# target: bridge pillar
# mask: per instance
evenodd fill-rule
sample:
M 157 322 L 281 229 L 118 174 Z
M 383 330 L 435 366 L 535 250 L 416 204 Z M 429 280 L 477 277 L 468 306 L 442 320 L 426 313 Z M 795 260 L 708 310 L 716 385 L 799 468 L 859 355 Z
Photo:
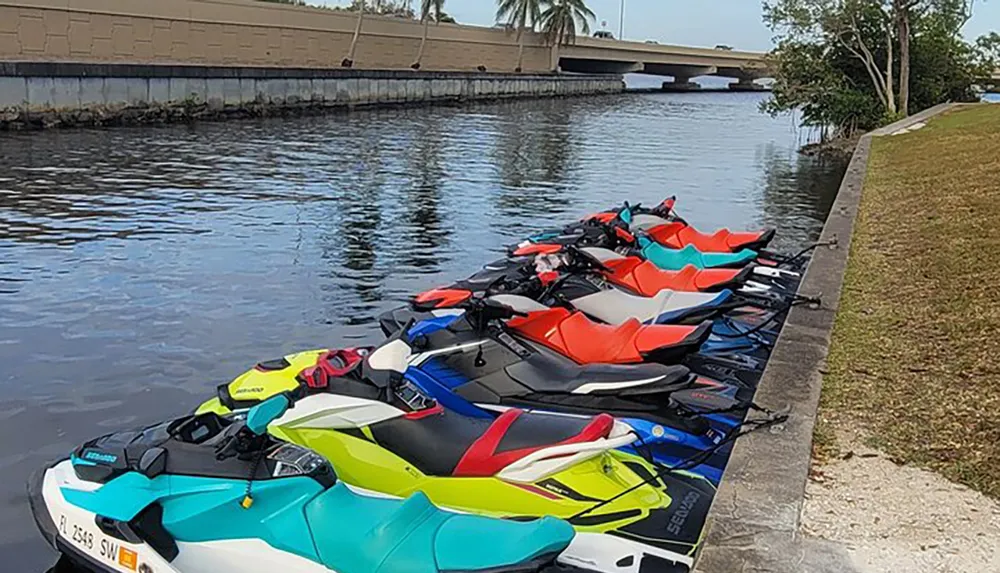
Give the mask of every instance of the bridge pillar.
M 764 91 L 768 88 L 760 84 L 755 83 L 754 78 L 750 77 L 740 77 L 737 82 L 730 83 L 728 87 L 732 91 Z
M 674 76 L 674 80 L 670 82 L 663 82 L 661 88 L 663 92 L 681 92 L 696 91 L 701 89 L 701 85 L 699 83 L 691 81 L 691 77 L 679 76 Z

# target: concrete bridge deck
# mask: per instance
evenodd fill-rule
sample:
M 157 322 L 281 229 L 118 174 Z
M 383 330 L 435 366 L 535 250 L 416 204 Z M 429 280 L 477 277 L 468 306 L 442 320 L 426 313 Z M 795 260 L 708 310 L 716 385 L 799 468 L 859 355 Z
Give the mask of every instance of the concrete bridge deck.
M 690 83 L 691 78 L 701 76 L 718 76 L 736 79 L 740 84 L 749 86 L 753 80 L 768 76 L 768 67 L 764 53 L 756 52 L 703 48 L 581 37 L 573 45 L 554 48 L 560 68 L 565 71 L 589 73 L 639 73 L 673 77 L 675 85 L 682 86 Z

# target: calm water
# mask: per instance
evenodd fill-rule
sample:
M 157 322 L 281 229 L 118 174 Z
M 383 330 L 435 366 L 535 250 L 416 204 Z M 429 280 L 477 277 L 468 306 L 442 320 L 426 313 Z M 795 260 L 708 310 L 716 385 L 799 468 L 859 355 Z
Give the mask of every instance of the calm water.
M 779 226 L 781 245 L 789 249 L 818 235 L 845 166 L 797 155 L 800 137 L 791 118 L 771 119 L 755 111 L 762 94 L 620 96 L 471 107 L 369 112 L 319 118 L 238 122 L 177 127 L 0 134 L 0 449 L 0 563 L 9 571 L 42 571 L 54 562 L 29 517 L 24 484 L 30 471 L 96 434 L 185 413 L 254 362 L 301 349 L 378 341 L 373 318 L 414 292 L 468 274 L 530 231 L 627 200 L 653 202 L 675 192 L 688 219 L 704 228 Z

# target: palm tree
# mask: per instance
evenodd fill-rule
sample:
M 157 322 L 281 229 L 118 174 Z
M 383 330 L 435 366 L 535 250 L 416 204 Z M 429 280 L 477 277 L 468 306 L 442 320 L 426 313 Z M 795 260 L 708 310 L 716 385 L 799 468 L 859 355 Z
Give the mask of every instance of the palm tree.
M 496 17 L 498 21 L 505 20 L 510 25 L 518 27 L 517 38 L 519 45 L 518 58 L 516 72 L 522 72 L 524 45 L 524 33 L 529 25 L 532 31 L 541 17 L 541 0 L 498 0 L 498 9 Z
M 362 28 L 365 9 L 365 0 L 356 0 L 352 3 L 352 7 L 356 5 L 358 10 L 358 17 L 348 56 L 342 60 L 341 66 L 351 68 L 353 65 L 356 49 Z
M 590 31 L 589 21 L 595 18 L 595 14 L 586 6 L 584 0 L 543 0 L 545 8 L 540 17 L 541 29 L 544 33 L 548 41 L 554 45 L 566 45 L 574 43 L 578 31 L 584 35 L 589 35 Z
M 433 11 L 435 23 L 440 23 L 444 14 L 443 7 L 446 0 L 422 0 L 421 9 L 421 20 L 423 23 L 423 32 L 420 46 L 416 60 L 411 66 L 414 70 L 419 70 L 421 66 L 421 61 L 423 56 L 428 34 L 429 23 L 431 18 L 431 14 Z

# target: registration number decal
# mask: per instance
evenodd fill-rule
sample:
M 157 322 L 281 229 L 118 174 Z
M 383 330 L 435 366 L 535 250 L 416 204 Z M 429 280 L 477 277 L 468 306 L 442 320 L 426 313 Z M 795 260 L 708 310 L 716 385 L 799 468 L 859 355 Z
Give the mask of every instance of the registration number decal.
M 58 528 L 61 535 L 100 560 L 108 562 L 133 571 L 137 571 L 138 561 L 138 556 L 136 552 L 122 545 L 116 540 L 94 532 L 69 520 L 66 515 L 60 514 Z

